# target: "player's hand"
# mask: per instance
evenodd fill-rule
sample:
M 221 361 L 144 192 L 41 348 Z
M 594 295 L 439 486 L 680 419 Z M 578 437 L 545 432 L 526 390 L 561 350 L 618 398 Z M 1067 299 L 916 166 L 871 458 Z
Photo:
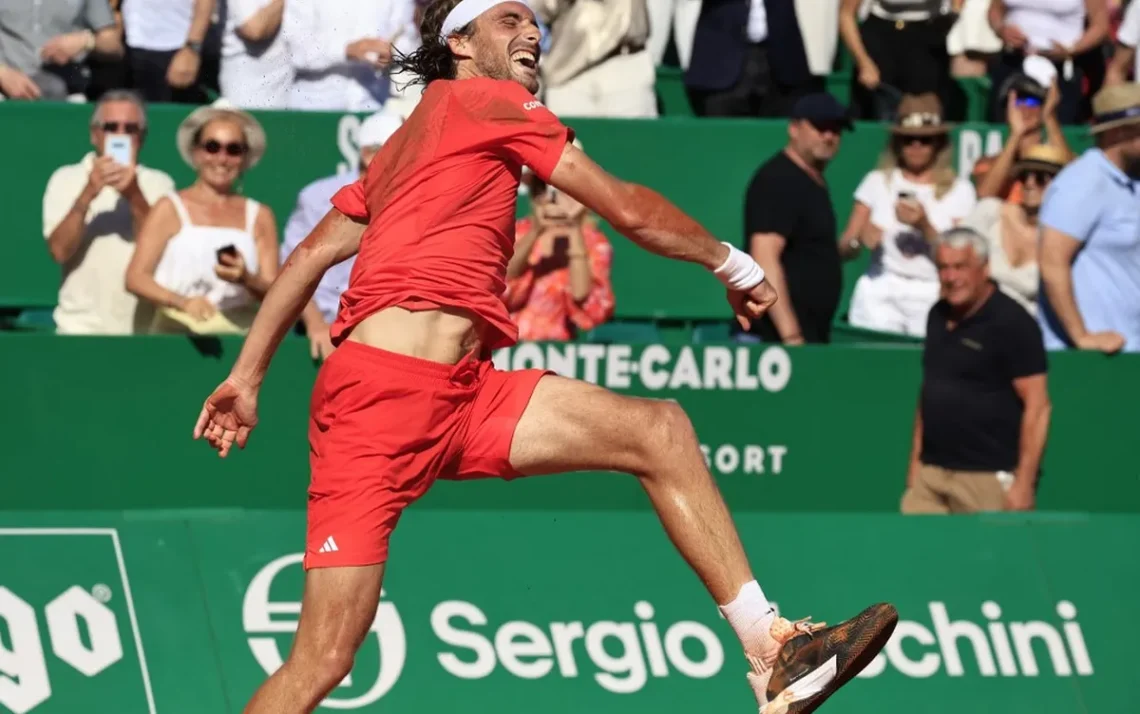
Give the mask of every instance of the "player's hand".
M 226 457 L 235 441 L 240 448 L 244 449 L 248 441 L 250 433 L 257 423 L 257 390 L 250 385 L 231 376 L 218 387 L 206 400 L 193 431 L 194 440 L 205 438 L 212 448 L 218 451 L 221 458 Z
M 778 298 L 777 294 L 773 287 L 765 280 L 749 291 L 728 290 L 728 299 L 733 308 L 737 320 L 741 327 L 746 330 L 750 329 L 752 321 L 761 317 L 774 305 Z
M 1076 341 L 1076 346 L 1083 350 L 1098 351 L 1108 354 L 1114 354 L 1120 352 L 1123 348 L 1126 342 L 1125 338 L 1117 332 L 1111 331 L 1103 331 L 1101 332 L 1089 333 Z

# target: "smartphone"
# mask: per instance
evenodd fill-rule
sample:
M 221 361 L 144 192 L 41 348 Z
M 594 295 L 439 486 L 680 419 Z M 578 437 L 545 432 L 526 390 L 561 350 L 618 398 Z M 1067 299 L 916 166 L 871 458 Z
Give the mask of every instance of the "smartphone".
M 915 198 L 915 194 L 910 191 L 898 191 L 898 200 L 903 201 L 913 200 Z
M 218 263 L 223 263 L 221 259 L 223 255 L 227 255 L 236 258 L 238 254 L 236 247 L 231 244 L 218 249 L 216 252 Z
M 130 135 L 120 134 L 107 134 L 105 138 L 104 147 L 104 155 L 110 157 L 117 163 L 124 166 L 129 166 L 133 163 L 132 158 L 132 144 Z

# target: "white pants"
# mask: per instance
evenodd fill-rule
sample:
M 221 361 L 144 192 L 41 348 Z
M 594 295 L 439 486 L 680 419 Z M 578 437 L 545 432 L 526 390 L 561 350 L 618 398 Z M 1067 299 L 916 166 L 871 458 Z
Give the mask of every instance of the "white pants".
M 670 33 L 673 37 L 681 68 L 687 69 L 690 62 L 696 27 L 701 7 L 701 0 L 647 0 L 647 7 L 649 15 L 649 35 L 647 45 L 655 66 L 661 65 L 667 47 Z
M 874 276 L 863 275 L 857 281 L 850 305 L 849 320 L 852 325 L 861 328 L 924 338 L 929 311 L 939 299 L 940 287 L 938 282 L 904 277 L 885 272 Z
M 657 118 L 657 100 L 655 90 L 656 71 L 648 50 L 632 53 L 615 55 L 601 63 L 588 69 L 560 86 L 546 88 L 544 102 L 549 110 L 559 117 L 596 117 Z

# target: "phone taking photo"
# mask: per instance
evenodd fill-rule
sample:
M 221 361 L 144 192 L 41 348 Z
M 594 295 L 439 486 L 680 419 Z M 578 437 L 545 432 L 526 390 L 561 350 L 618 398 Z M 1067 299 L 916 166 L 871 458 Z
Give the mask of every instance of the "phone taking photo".
M 132 156 L 132 145 L 131 136 L 124 134 L 107 134 L 104 143 L 104 155 L 109 157 L 117 163 L 124 166 L 129 166 L 133 163 Z

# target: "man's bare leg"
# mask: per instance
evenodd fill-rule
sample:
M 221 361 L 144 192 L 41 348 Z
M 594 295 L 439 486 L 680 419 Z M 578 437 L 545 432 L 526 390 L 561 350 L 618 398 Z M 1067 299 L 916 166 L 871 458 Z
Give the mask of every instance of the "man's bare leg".
M 764 714 L 810 713 L 862 669 L 886 642 L 897 621 L 897 612 L 890 605 L 877 605 L 830 629 L 826 638 L 811 639 L 812 628 L 776 617 L 752 573 L 732 518 L 707 467 L 694 430 L 683 410 L 674 402 L 624 397 L 586 383 L 547 375 L 541 379 L 515 431 L 510 457 L 512 466 L 522 474 L 537 475 L 582 470 L 611 470 L 635 475 L 647 493 L 671 541 L 705 585 L 740 640 L 754 673 L 748 676 Z
M 302 606 L 296 636 L 288 658 L 281 668 L 260 687 L 244 710 L 244 714 L 309 714 L 351 671 L 356 653 L 372 625 L 379 602 L 384 565 L 311 569 L 306 573 Z

